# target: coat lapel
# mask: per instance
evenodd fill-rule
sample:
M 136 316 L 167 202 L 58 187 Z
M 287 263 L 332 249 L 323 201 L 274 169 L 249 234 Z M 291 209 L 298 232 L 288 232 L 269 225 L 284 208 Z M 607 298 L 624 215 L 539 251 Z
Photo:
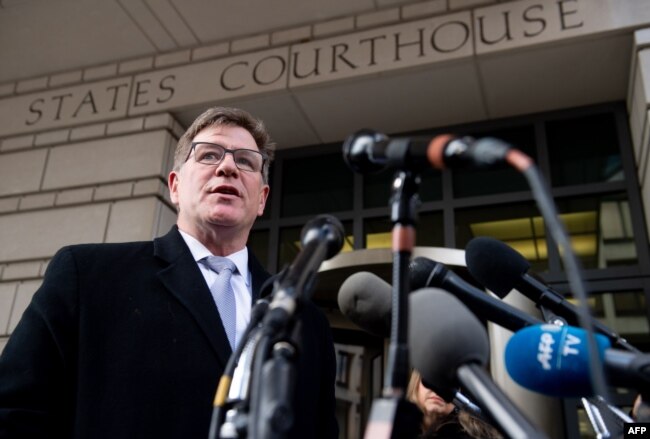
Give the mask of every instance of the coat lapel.
M 154 255 L 170 264 L 156 274 L 164 285 L 191 314 L 206 337 L 224 368 L 232 352 L 216 306 L 198 266 L 175 225 L 170 232 L 164 236 L 154 240 Z
M 263 286 L 266 290 L 267 281 L 271 282 L 271 275 L 266 271 L 258 260 L 249 249 L 248 256 L 248 264 L 252 279 L 252 303 L 253 305 L 261 296 Z

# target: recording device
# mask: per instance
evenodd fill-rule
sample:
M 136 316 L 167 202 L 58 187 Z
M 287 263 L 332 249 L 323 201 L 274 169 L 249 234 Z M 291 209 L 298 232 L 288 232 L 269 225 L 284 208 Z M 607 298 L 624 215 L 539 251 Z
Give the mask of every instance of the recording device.
M 238 344 L 228 361 L 221 376 L 215 397 L 209 433 L 209 438 L 221 437 L 226 438 L 230 437 L 234 438 L 239 437 L 238 430 L 247 423 L 245 411 L 235 408 L 228 410 L 225 414 L 225 423 L 223 419 L 225 404 L 236 404 L 247 399 L 249 391 L 251 368 L 251 360 L 258 338 L 254 334 L 257 330 L 259 324 L 269 307 L 269 301 L 260 298 L 252 307 L 250 321 L 243 334 L 242 343 Z M 220 427 L 221 432 L 217 431 Z
M 581 328 L 543 324 L 522 329 L 511 337 L 505 349 L 505 362 L 507 370 L 512 379 L 523 387 L 536 392 L 555 397 L 580 397 L 595 395 L 589 371 L 594 367 L 589 360 L 586 344 L 586 332 Z M 595 334 L 599 358 L 604 366 L 606 379 L 611 385 L 635 389 L 643 392 L 650 388 L 650 354 L 634 353 L 610 348 L 611 344 L 607 336 Z
M 513 289 L 519 291 L 531 300 L 536 303 L 538 307 L 543 307 L 566 319 L 569 324 L 575 326 L 579 324 L 577 307 L 565 299 L 563 295 L 528 274 L 531 265 L 521 254 L 501 241 L 487 237 L 478 237 L 471 240 L 466 247 L 465 257 L 468 270 L 477 281 L 500 297 L 504 297 Z M 639 350 L 631 345 L 619 335 L 605 325 L 591 318 L 594 329 L 600 333 L 605 335 L 614 343 L 621 347 L 633 352 L 639 352 Z
M 485 369 L 489 356 L 489 344 L 486 330 L 478 319 L 455 297 L 437 288 L 427 288 L 412 293 L 409 298 L 409 307 L 411 314 L 409 325 L 410 362 L 421 374 L 423 381 L 438 386 L 449 388 L 462 385 L 480 406 L 491 421 L 508 438 L 538 438 L 545 437 L 519 410 L 493 381 Z
M 370 272 L 357 272 L 346 279 L 340 287 L 337 299 L 342 313 L 361 329 L 374 335 L 386 338 L 390 335 L 392 298 L 390 285 L 382 279 Z M 434 388 L 433 390 L 448 402 L 453 402 L 454 405 L 481 418 L 481 409 L 464 395 L 455 388 L 451 389 Z
M 417 257 L 410 263 L 410 278 L 411 286 L 414 290 L 429 287 L 441 288 L 451 293 L 458 298 L 475 314 L 481 318 L 486 319 L 512 331 L 516 331 L 524 327 L 543 323 L 542 321 L 516 308 L 493 297 L 468 283 L 441 263 L 422 257 Z
M 293 263 L 284 271 L 282 276 L 275 281 L 273 296 L 267 315 L 264 320 L 264 325 L 273 330 L 278 326 L 284 324 L 289 317 L 294 313 L 298 302 L 305 299 L 313 288 L 317 272 L 322 262 L 333 257 L 341 250 L 344 240 L 344 228 L 338 219 L 330 215 L 319 215 L 314 218 L 304 225 L 301 232 L 301 240 L 302 248 Z
M 387 168 L 400 168 L 418 171 L 431 167 L 439 169 L 472 167 L 479 168 L 484 168 L 503 163 L 508 153 L 511 149 L 510 145 L 498 139 L 489 137 L 478 139 L 467 137 L 456 137 L 449 134 L 443 134 L 432 137 L 422 138 L 390 138 L 385 134 L 368 129 L 363 129 L 348 137 L 343 143 L 343 158 L 350 168 L 359 173 L 369 173 L 378 172 Z
M 365 331 L 380 337 L 389 337 L 391 328 L 392 296 L 392 288 L 390 284 L 374 274 L 369 272 L 357 272 L 346 279 L 339 289 L 337 299 L 340 311 L 355 324 Z
M 410 284 L 413 290 L 430 287 L 442 288 L 457 297 L 473 312 L 480 317 L 491 321 L 511 331 L 517 331 L 527 326 L 538 325 L 544 322 L 510 305 L 492 297 L 485 292 L 469 284 L 442 264 L 423 257 L 417 257 L 410 263 Z M 385 337 L 390 333 L 392 300 L 390 284 L 372 273 L 366 272 L 358 272 L 347 278 L 340 287 L 337 299 L 342 313 L 363 330 L 375 335 Z
M 318 270 L 322 262 L 336 255 L 342 249 L 344 238 L 344 229 L 339 220 L 330 215 L 319 215 L 306 223 L 301 232 L 301 240 L 302 248 L 294 261 L 273 284 L 272 300 L 262 323 L 260 338 L 254 354 L 252 365 L 251 385 L 255 392 L 250 398 L 250 410 L 248 435 L 255 438 L 272 439 L 284 437 L 291 429 L 293 422 L 292 398 L 295 384 L 295 363 L 298 350 L 295 345 L 295 334 L 299 333 L 300 325 L 293 317 L 301 302 L 308 299 L 313 288 Z
M 344 230 L 339 220 L 329 215 L 320 215 L 307 222 L 301 232 L 302 248 L 293 263 L 274 278 L 272 285 L 266 282 L 262 289 L 264 293 L 272 288 L 271 304 L 258 301 L 252 312 L 251 321 L 246 331 L 246 336 L 231 357 L 226 368 L 228 372 L 222 376 L 217 393 L 209 437 L 237 438 L 246 436 L 267 439 L 284 437 L 293 425 L 293 399 L 295 372 L 295 361 L 298 349 L 294 346 L 296 333 L 300 333 L 300 322 L 292 318 L 301 302 L 308 299 L 321 263 L 337 254 L 343 246 Z M 225 422 L 219 426 L 227 395 L 231 408 L 225 412 Z

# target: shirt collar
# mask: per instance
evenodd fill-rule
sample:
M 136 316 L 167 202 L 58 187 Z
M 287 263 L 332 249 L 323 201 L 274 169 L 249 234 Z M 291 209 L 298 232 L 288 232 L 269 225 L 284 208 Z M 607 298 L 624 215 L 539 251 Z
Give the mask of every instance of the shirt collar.
M 205 257 L 212 256 L 212 253 L 198 240 L 191 235 L 179 229 L 179 232 L 187 245 L 194 259 L 197 263 Z M 226 256 L 226 257 L 234 262 L 238 271 L 242 275 L 248 287 L 250 276 L 249 277 L 248 260 L 248 250 L 246 246 L 243 249 Z

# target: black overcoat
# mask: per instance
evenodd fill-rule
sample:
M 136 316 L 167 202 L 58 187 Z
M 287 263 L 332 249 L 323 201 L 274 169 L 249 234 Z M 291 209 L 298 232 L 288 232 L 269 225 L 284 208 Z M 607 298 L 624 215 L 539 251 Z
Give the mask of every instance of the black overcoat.
M 207 438 L 215 390 L 231 351 L 213 299 L 196 263 L 177 229 L 173 227 L 166 236 L 145 242 L 76 245 L 63 248 L 51 260 L 42 283 L 12 334 L 0 358 L 0 438 L 42 437 L 98 438 Z M 302 328 L 296 383 L 295 422 L 292 438 L 337 437 L 334 391 L 335 360 L 330 329 L 322 312 L 310 303 L 305 303 L 300 313 Z M 253 304 L 259 297 L 261 286 L 270 276 L 249 251 L 249 265 L 252 275 Z

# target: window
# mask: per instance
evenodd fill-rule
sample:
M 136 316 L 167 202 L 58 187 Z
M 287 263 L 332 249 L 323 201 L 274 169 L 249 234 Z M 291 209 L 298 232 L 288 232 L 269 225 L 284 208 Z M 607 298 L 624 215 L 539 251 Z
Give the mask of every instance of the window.
M 486 236 L 500 240 L 522 254 L 531 265 L 534 271 L 544 271 L 548 269 L 548 253 L 544 223 L 533 202 L 514 205 L 478 207 L 459 210 L 456 215 L 456 243 L 459 248 L 464 248 L 473 237 Z
M 626 197 L 623 193 L 608 195 L 598 195 L 561 199 L 556 201 L 561 218 L 566 226 L 573 249 L 582 262 L 584 268 L 604 268 L 625 265 L 633 265 L 637 263 L 637 252 L 632 230 L 630 218 L 629 204 Z
M 504 165 L 497 169 L 478 170 L 473 169 L 453 171 L 453 192 L 456 197 L 466 197 L 529 190 L 528 185 L 524 177 L 511 167 Z M 515 148 L 523 152 L 535 160 L 536 156 L 534 137 L 534 127 L 530 125 L 477 133 L 473 137 L 494 137 L 509 143 Z
M 353 174 L 344 163 L 341 153 L 312 157 L 300 158 L 285 160 L 283 164 L 282 200 L 281 205 L 282 216 L 293 216 L 337 212 L 352 209 L 353 195 L 352 191 L 353 183 Z
M 608 182 L 622 180 L 624 176 L 614 116 L 612 112 L 575 118 L 569 118 L 547 122 L 547 139 L 551 172 L 551 181 L 553 186 L 564 186 L 600 182 Z

